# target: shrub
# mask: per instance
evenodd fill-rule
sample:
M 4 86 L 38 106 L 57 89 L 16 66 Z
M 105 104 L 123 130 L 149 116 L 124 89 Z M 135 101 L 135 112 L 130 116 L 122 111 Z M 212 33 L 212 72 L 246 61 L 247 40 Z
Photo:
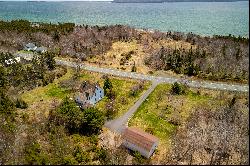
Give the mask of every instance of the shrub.
M 134 97 L 138 95 L 138 93 L 144 89 L 144 82 L 143 84 L 142 82 L 134 86 L 130 89 L 130 95 Z
M 79 145 L 77 146 L 76 146 L 74 150 L 73 155 L 76 161 L 78 161 L 80 163 L 87 163 L 88 162 L 90 158 L 89 153 L 88 154 L 85 150 L 84 152 L 83 150 Z
M 79 132 L 79 131 L 84 120 L 83 113 L 77 106 L 75 102 L 68 99 L 70 98 L 66 97 L 63 101 L 61 105 L 56 110 L 52 110 L 50 113 L 49 117 L 50 121 L 56 124 L 57 125 L 62 125 L 66 127 L 70 133 L 72 133 Z
M 68 155 L 64 157 L 62 161 L 62 165 L 77 165 L 78 163 L 73 156 L 69 155 Z
M 136 66 L 134 65 L 133 64 L 131 71 L 132 72 L 136 72 L 137 70 Z
M 116 93 L 111 89 L 107 89 L 106 91 L 106 95 L 108 98 L 109 99 L 114 100 L 116 97 Z
M 105 104 L 107 105 L 105 106 L 107 111 L 106 112 L 106 117 L 109 119 L 113 119 L 117 113 L 117 109 L 115 109 L 115 103 L 114 102 L 116 101 L 113 100 L 111 100 Z
M 82 124 L 81 132 L 88 135 L 95 134 L 99 133 L 99 132 L 104 124 L 104 116 L 103 112 L 100 111 L 96 108 L 89 108 L 84 110 L 84 120 Z
M 43 80 L 43 86 L 49 85 L 48 84 L 53 82 L 55 78 L 55 73 L 47 73 L 43 78 L 42 82 Z
M 143 164 L 145 162 L 145 158 L 137 151 L 136 151 L 133 153 L 134 157 L 134 164 L 138 165 L 139 164 Z
M 36 165 L 42 165 L 46 164 L 45 165 L 49 163 L 48 158 L 45 154 L 42 153 L 41 149 L 40 144 L 36 142 L 31 142 L 33 143 L 29 144 L 25 147 L 25 159 L 27 163 L 27 164 L 31 165 L 35 164 Z
M 108 153 L 105 149 L 101 148 L 97 148 L 95 152 L 95 156 L 94 159 L 99 160 L 103 162 L 105 162 L 107 159 L 107 154 L 108 156 L 107 152 Z
M 15 104 L 16 108 L 26 109 L 28 106 L 28 105 L 25 101 L 21 99 L 17 99 Z
M 63 67 L 64 68 L 60 68 L 60 70 L 56 71 L 56 77 L 59 78 L 66 74 L 67 72 L 67 68 Z
M 175 82 L 172 86 L 171 90 L 172 94 L 180 95 L 185 94 L 186 94 L 187 88 L 185 85 L 181 84 L 182 83 Z

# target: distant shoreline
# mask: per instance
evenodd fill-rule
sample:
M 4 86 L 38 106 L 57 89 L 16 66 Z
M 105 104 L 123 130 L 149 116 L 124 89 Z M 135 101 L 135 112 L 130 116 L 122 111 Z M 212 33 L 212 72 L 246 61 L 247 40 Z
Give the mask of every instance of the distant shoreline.
M 1 0 L 0 2 L 100 2 L 105 3 L 103 2 L 120 3 L 166 3 L 183 2 L 235 2 L 246 1 L 250 1 L 248 0 L 115 0 L 101 1 L 99 0 L 89 1 L 85 0 L 79 1 L 61 0 L 63 1 L 57 0 L 46 1 L 42 0 L 41 1 L 27 0 L 11 1 L 7 0 Z
M 231 2 L 246 1 L 250 1 L 248 0 L 114 0 L 110 2 L 115 3 L 167 3 L 182 2 Z
M 210 34 L 212 35 L 202 34 L 196 33 L 191 31 L 187 32 L 178 31 L 172 30 L 164 31 L 156 29 L 148 28 L 141 28 L 133 26 L 121 24 L 118 24 L 116 25 L 127 26 L 136 30 L 137 31 L 145 32 L 149 33 L 153 33 L 158 32 L 166 34 L 170 32 L 171 33 L 177 33 L 181 34 L 186 35 L 190 33 L 198 36 L 205 37 L 212 37 L 217 36 L 226 37 L 230 36 L 238 38 L 239 37 L 247 39 L 249 39 L 249 35 L 241 35 L 225 34 L 226 35 L 220 34 Z M 75 26 L 81 26 L 81 24 L 79 24 L 72 22 L 56 22 L 58 23 L 53 23 L 51 24 L 56 25 L 66 23 L 75 24 Z M 48 22 L 41 22 L 37 21 L 37 22 L 26 20 L 24 19 L 24 21 L 27 21 L 31 23 L 32 24 L 48 24 Z M 9 22 L 14 21 L 23 20 L 23 19 L 5 20 L 3 20 L 0 17 L 0 24 L 2 20 L 4 23 L 5 22 Z M 89 25 L 85 24 L 90 27 L 100 26 L 99 27 L 109 26 L 113 26 L 116 24 L 112 25 Z

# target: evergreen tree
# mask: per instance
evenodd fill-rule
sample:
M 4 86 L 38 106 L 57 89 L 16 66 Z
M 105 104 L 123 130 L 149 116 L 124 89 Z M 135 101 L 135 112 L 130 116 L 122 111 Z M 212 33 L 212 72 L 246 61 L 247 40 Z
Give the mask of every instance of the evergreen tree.
M 4 68 L 5 67 L 0 66 L 0 91 L 5 91 L 8 81 L 7 82 L 6 72 Z
M 104 83 L 103 90 L 104 88 L 104 94 L 107 95 L 107 91 L 110 90 L 112 90 L 112 86 L 113 87 L 111 82 L 108 77 L 106 77 Z
M 55 69 L 55 67 L 56 63 L 54 57 L 56 56 L 51 52 L 46 52 L 45 55 L 45 60 L 49 70 L 51 70 Z
M 84 109 L 84 118 L 85 120 L 82 125 L 82 132 L 88 134 L 88 135 L 93 134 L 97 134 L 101 129 L 104 124 L 104 116 L 103 112 L 100 111 L 96 108 L 91 107 L 93 108 Z

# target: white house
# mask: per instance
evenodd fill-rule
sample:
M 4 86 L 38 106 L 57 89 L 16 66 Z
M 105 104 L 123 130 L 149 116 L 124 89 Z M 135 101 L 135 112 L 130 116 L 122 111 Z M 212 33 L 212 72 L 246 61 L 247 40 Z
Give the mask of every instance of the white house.
M 122 136 L 123 142 L 122 144 L 129 149 L 134 150 L 132 151 L 137 151 L 143 156 L 147 158 L 149 158 L 153 153 L 157 147 L 159 143 L 159 139 L 156 137 L 137 128 L 133 127 L 129 127 L 125 129 Z
M 21 57 L 15 57 L 17 58 L 5 60 L 5 63 L 8 65 L 18 62 L 16 63 L 19 63 L 21 59 L 19 58 Z
M 37 52 L 43 53 L 47 51 L 47 48 L 43 47 L 37 47 L 36 49 L 36 53 Z
M 33 58 L 33 53 L 18 53 L 20 52 L 13 54 L 17 57 L 22 58 L 28 61 L 31 61 Z
M 30 51 L 34 51 L 38 48 L 37 47 L 36 45 L 32 43 L 29 43 L 25 45 L 24 50 Z
M 76 95 L 75 100 L 81 107 L 88 107 L 88 106 L 96 104 L 99 101 L 104 97 L 104 91 L 97 83 L 93 84 L 88 81 L 84 81 L 80 86 L 79 91 L 78 89 L 78 94 Z

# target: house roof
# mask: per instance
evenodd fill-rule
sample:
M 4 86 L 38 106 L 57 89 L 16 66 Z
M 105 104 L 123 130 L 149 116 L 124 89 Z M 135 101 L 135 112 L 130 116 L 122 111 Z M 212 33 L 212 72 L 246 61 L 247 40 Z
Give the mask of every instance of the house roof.
M 131 143 L 148 151 L 150 151 L 155 142 L 158 142 L 159 140 L 158 138 L 148 133 L 147 133 L 140 129 L 133 127 L 127 127 L 124 132 L 122 137 L 126 140 Z
M 31 43 L 29 43 L 25 45 L 27 48 L 32 48 L 36 47 L 35 44 Z
M 93 96 L 93 95 L 95 92 L 96 87 L 99 87 L 99 84 L 97 83 L 92 83 L 89 81 L 84 81 L 80 86 L 79 90 L 81 93 L 86 92 L 90 93 L 89 94 L 89 96 Z

